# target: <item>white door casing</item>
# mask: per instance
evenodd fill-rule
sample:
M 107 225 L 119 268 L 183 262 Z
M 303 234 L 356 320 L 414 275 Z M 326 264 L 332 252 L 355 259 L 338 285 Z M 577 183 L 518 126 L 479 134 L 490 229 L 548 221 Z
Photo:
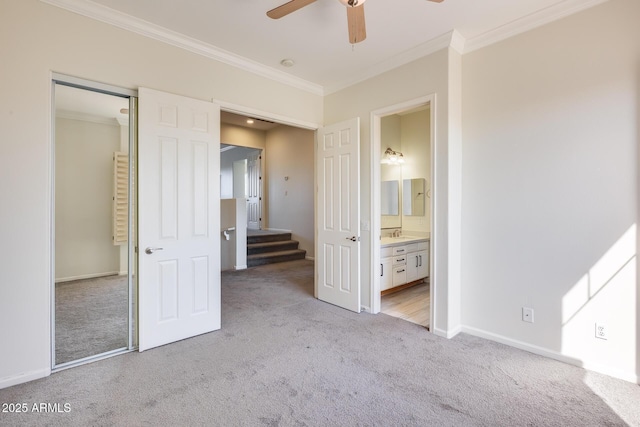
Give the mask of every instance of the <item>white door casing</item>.
M 318 208 L 316 257 L 317 267 L 317 295 L 319 299 L 355 312 L 360 312 L 360 244 L 359 221 L 360 216 L 359 129 L 359 117 L 344 122 L 324 127 L 318 130 L 317 149 L 317 163 L 316 168 L 318 191 Z
M 261 156 L 259 150 L 247 156 L 247 227 L 250 229 L 261 229 L 261 192 Z
M 139 196 L 138 202 L 139 258 L 139 347 L 140 351 L 219 329 L 221 325 L 220 300 L 220 210 L 219 107 L 215 104 L 174 95 L 140 87 L 139 92 L 139 148 L 138 152 Z

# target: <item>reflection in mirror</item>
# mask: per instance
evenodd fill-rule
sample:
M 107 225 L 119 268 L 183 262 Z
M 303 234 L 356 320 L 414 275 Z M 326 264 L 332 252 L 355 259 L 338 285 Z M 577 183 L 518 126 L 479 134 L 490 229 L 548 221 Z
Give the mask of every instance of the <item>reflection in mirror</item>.
M 55 366 L 130 347 L 129 320 L 130 258 L 129 195 L 130 183 L 128 98 L 55 84 L 55 183 L 54 196 L 55 212 L 54 286 L 55 306 Z
M 381 215 L 399 215 L 399 181 L 383 181 L 381 184 L 381 204 Z
M 426 187 L 424 178 L 417 178 L 413 179 L 407 179 L 403 180 L 403 215 L 410 216 L 425 216 L 425 206 L 426 194 L 425 187 Z

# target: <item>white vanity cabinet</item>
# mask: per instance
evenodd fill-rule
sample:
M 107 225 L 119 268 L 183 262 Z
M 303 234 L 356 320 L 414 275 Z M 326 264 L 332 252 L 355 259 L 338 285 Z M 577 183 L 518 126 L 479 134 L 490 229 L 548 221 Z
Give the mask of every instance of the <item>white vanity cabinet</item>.
M 393 268 L 392 249 L 389 247 L 385 248 L 381 248 L 381 259 L 380 272 L 381 280 L 380 282 L 381 290 L 389 289 L 393 287 L 393 277 L 392 266 Z
M 420 242 L 407 245 L 407 282 L 409 282 L 428 277 L 429 273 L 428 242 Z
M 392 259 L 393 269 L 393 273 L 392 283 L 394 287 L 407 283 L 407 261 L 406 246 L 396 246 L 392 247 L 392 251 L 393 255 Z
M 381 247 L 381 262 L 380 269 L 381 280 L 380 289 L 383 291 L 428 277 L 429 273 L 428 240 L 418 240 L 415 242 L 400 244 L 388 244 Z

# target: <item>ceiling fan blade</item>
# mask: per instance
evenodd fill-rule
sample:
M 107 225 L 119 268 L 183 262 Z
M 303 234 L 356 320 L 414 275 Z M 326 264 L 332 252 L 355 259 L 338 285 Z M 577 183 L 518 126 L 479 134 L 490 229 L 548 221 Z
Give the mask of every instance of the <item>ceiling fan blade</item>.
M 349 34 L 349 42 L 353 44 L 359 43 L 366 39 L 366 32 L 364 10 L 364 6 L 362 3 L 360 6 L 354 7 L 347 7 L 348 30 Z
M 298 10 L 316 1 L 317 0 L 292 0 L 288 2 L 267 12 L 267 16 L 273 19 L 278 19 Z

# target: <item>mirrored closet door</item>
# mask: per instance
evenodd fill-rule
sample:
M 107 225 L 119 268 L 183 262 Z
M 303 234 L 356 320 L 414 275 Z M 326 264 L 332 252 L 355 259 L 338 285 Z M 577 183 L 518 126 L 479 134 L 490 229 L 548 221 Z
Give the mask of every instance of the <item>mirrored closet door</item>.
M 135 98 L 55 81 L 53 86 L 54 96 L 54 145 L 53 168 L 54 188 L 53 261 L 53 317 L 52 346 L 53 368 L 57 369 L 130 350 L 135 347 L 135 266 L 133 228 L 134 185 L 133 181 L 134 127 Z

